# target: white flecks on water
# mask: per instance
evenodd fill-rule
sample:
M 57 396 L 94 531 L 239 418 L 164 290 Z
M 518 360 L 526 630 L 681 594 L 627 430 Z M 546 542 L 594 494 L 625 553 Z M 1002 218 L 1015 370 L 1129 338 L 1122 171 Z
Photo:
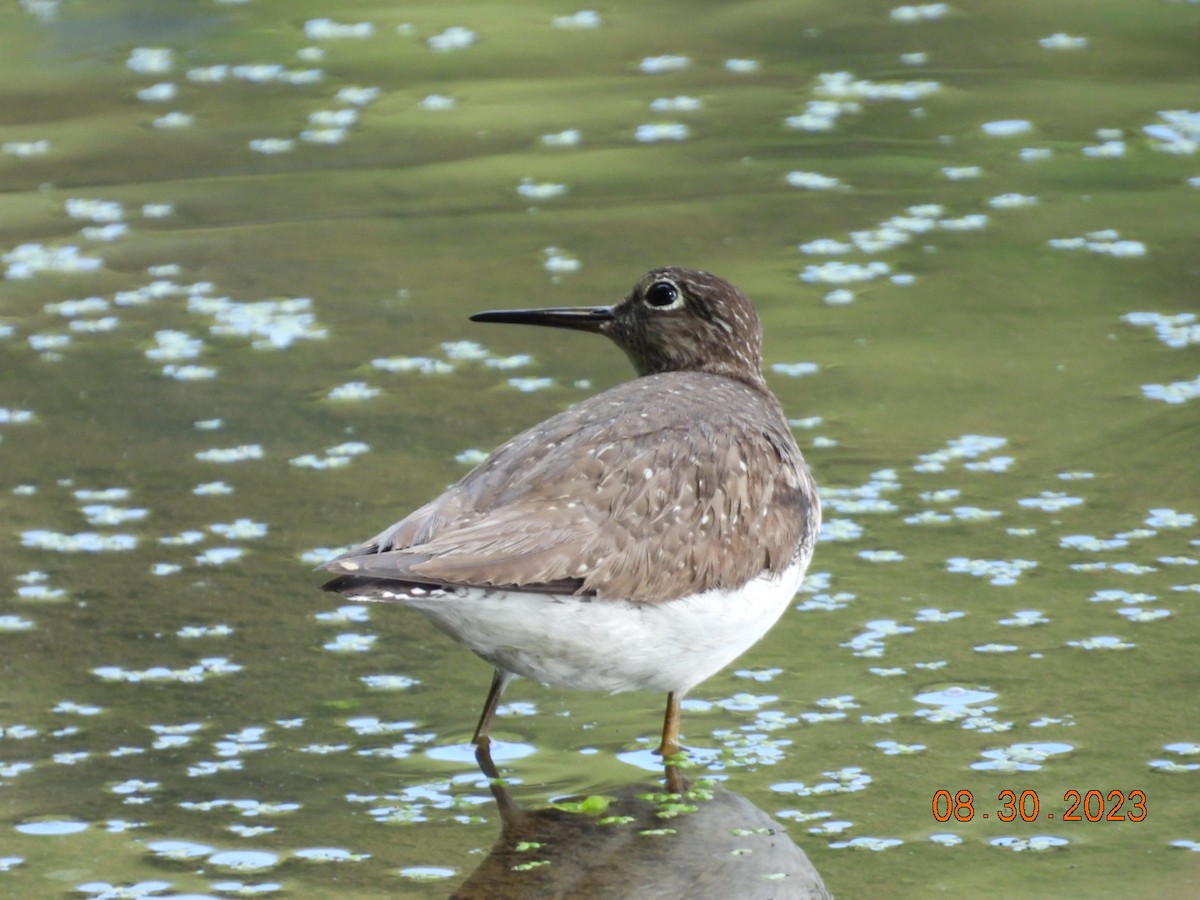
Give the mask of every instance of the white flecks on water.
M 828 795 L 829 810 L 770 809 L 846 850 L 897 847 L 903 827 L 859 827 L 872 776 L 852 765 L 804 774 L 802 730 L 868 729 L 871 764 L 892 779 L 939 727 L 939 754 L 982 775 L 1049 770 L 1069 784 L 1084 770 L 1059 730 L 1072 728 L 1093 757 L 1099 709 L 1078 696 L 1069 711 L 1026 685 L 1042 658 L 1094 674 L 1097 696 L 1111 696 L 1103 650 L 1129 650 L 1131 685 L 1191 625 L 1200 543 L 1187 497 L 1161 488 L 1156 419 L 1200 396 L 1200 370 L 1183 357 L 1200 343 L 1200 327 L 1177 287 L 1187 282 L 1174 205 L 1196 196 L 1200 114 L 1148 93 L 1132 112 L 1094 79 L 1069 117 L 1010 92 L 1006 64 L 985 93 L 954 64 L 978 17 L 944 3 L 877 10 L 856 26 L 879 36 L 877 63 L 827 54 L 838 24 L 819 14 L 792 33 L 829 70 L 780 87 L 795 60 L 753 40 L 714 53 L 686 20 L 668 43 L 627 10 L 618 20 L 589 10 L 481 21 L 271 21 L 259 4 L 217 0 L 221 14 L 273 38 L 250 58 L 220 59 L 209 37 L 201 53 L 185 28 L 136 37 L 96 64 L 118 79 L 120 101 L 91 132 L 62 122 L 13 124 L 0 155 L 14 183 L 11 236 L 0 251 L 9 288 L 0 336 L 20 372 L 0 406 L 16 564 L 0 632 L 30 658 L 86 625 L 105 655 L 56 651 L 46 696 L 0 722 L 0 782 L 62 772 L 111 813 L 69 823 L 101 837 L 149 826 L 119 812 L 181 794 L 180 815 L 209 817 L 235 846 L 163 841 L 139 843 L 157 866 L 182 863 L 177 881 L 140 881 L 111 866 L 69 884 L 90 897 L 305 891 L 304 868 L 378 860 L 369 834 L 254 847 L 280 817 L 319 823 L 319 793 L 303 808 L 271 772 L 284 752 L 301 768 L 340 753 L 343 766 L 456 765 L 444 778 L 334 794 L 369 822 L 480 825 L 495 815 L 486 785 L 429 701 L 446 687 L 406 658 L 411 675 L 374 668 L 397 638 L 364 633 L 403 611 L 327 603 L 283 620 L 246 614 L 270 599 L 244 587 L 276 580 L 273 564 L 314 566 L 349 548 L 317 547 L 321 521 L 424 500 L 422 397 L 466 390 L 505 404 L 504 421 L 523 419 L 517 394 L 572 384 L 562 357 L 573 338 L 529 337 L 540 358 L 432 336 L 429 315 L 452 302 L 426 276 L 489 290 L 573 292 L 612 254 L 576 224 L 636 207 L 636 225 L 599 228 L 638 242 L 646 225 L 699 246 L 795 247 L 790 273 L 757 267 L 771 378 L 823 486 L 822 572 L 812 572 L 793 604 L 822 639 L 811 653 L 854 663 L 815 695 L 791 699 L 787 660 L 748 655 L 729 678 L 772 695 L 700 685 L 684 705 L 698 765 L 720 779 L 785 762 L 809 781 L 777 786 L 779 799 Z M 1119 41 L 1090 13 L 1013 36 L 988 33 L 989 59 L 1018 55 L 1023 76 L 1072 85 Z M 265 715 L 268 726 L 237 721 L 243 676 L 269 679 L 307 656 L 344 675 Z M 1050 445 L 1041 416 L 1086 449 L 1077 406 L 1121 434 L 1149 434 L 1133 469 Z M 1183 727 L 1128 761 L 1103 747 L 1110 769 L 1180 779 L 1199 769 L 1197 735 Z M 573 72 L 600 73 L 599 103 L 520 107 L 527 78 L 505 67 L 537 61 L 539 93 L 557 87 L 556 53 Z M 557 712 L 586 731 L 601 724 L 574 697 L 511 696 L 500 713 L 523 731 Z M 314 250 L 304 230 L 329 229 L 331 249 L 365 222 L 387 225 L 390 263 Z M 429 457 L 473 466 L 485 460 L 492 435 L 451 411 L 456 436 Z M 812 357 L 778 326 L 789 292 L 819 318 Z M 1071 278 L 1037 283 L 1049 266 L 1099 279 L 1086 316 L 1067 315 Z M 359 435 L 395 459 L 378 496 L 353 492 L 354 471 L 386 464 Z M 70 12 L 47 0 L 24 0 L 19 12 L 34 29 Z M 482 221 L 496 224 L 504 266 L 463 236 Z M 411 859 L 403 878 L 444 881 L 464 870 Z M 142 715 L 143 733 L 109 745 L 116 710 Z M 1052 849 L 1062 842 L 1030 832 L 992 842 L 1015 851 Z M 179 695 L 214 711 L 202 724 L 165 711 Z M 280 796 L 221 796 L 221 782 L 280 786 Z M 196 693 L 219 674 L 239 700 L 212 704 Z M 19 809 L 20 838 L 64 830 Z M 220 274 L 267 299 L 239 301 L 205 278 Z M 288 885 L 231 873 L 293 865 Z M 913 361 L 922 390 L 889 379 L 890 367 Z M 956 835 L 928 835 L 960 856 L 982 847 Z M 44 863 L 21 847 L 0 868 L 34 870 Z M 907 207 L 897 209 L 889 161 L 901 161 Z M 1156 297 L 1141 313 L 1113 305 L 1111 295 Z M 631 27 L 659 42 L 605 49 Z M 1000 283 L 969 264 L 982 257 L 1006 262 Z M 332 186 L 314 207 L 302 191 L 317 174 Z M 1125 197 L 1148 198 L 1156 215 L 1135 220 Z M 152 188 L 119 173 L 122 158 L 147 171 Z M 103 179 L 80 182 L 74 168 L 102 160 Z M 887 457 L 890 440 L 892 469 L 857 475 L 864 461 Z M 901 67 L 935 66 L 938 80 L 905 78 Z M 412 692 L 385 715 L 377 691 Z M 575 397 L 557 390 L 527 402 L 559 407 Z M 495 742 L 510 764 L 533 747 Z M 804 210 L 779 226 L 771 203 Z M 1058 335 L 1053 309 L 1083 328 Z M 1010 722 L 987 683 L 1004 684 Z M 1157 843 L 1197 850 L 1193 834 Z M 916 356 L 899 356 L 906 342 L 927 335 Z M 261 196 L 296 202 L 274 215 Z M 330 720 L 312 705 L 355 710 Z M 198 431 L 228 431 L 211 449 Z M 136 624 L 116 603 L 137 600 Z M 1131 509 L 1118 488 L 1147 498 Z M 1126 386 L 1103 379 L 1121 364 Z M 694 178 L 698 161 L 720 177 Z

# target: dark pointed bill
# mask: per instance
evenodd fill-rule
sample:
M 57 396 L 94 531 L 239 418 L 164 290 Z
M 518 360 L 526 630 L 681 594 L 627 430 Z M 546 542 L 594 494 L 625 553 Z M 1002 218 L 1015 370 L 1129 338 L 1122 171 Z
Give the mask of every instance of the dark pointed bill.
M 614 319 L 614 307 L 608 306 L 599 307 L 571 307 L 536 309 L 499 310 L 475 313 L 469 317 L 471 321 L 519 324 L 528 324 L 596 332 L 605 324 Z

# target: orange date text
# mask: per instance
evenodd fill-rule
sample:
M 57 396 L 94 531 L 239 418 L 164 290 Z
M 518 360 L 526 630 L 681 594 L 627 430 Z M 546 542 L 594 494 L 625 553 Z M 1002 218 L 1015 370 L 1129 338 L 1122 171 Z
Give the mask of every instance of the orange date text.
M 995 808 L 989 809 L 977 799 L 972 791 L 965 789 L 954 791 L 939 789 L 932 794 L 932 817 L 939 822 L 969 822 L 978 816 L 983 819 L 995 818 L 1003 822 L 1056 820 L 1067 822 L 1123 821 L 1140 822 L 1147 817 L 1147 797 L 1143 790 L 1067 790 L 1062 798 L 1062 805 L 1043 803 L 1035 790 L 1002 790 L 997 795 Z

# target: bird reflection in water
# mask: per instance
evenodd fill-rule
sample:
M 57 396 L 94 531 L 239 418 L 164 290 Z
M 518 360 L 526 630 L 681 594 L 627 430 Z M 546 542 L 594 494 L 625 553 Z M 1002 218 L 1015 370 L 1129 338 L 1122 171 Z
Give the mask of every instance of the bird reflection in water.
M 512 900 L 519 898 L 590 900 L 601 898 L 683 898 L 690 900 L 818 900 L 831 897 L 807 856 L 775 821 L 743 797 L 712 783 L 690 784 L 675 765 L 666 765 L 666 790 L 646 784 L 626 785 L 604 794 L 533 810 L 522 809 L 509 794 L 484 742 L 476 749 L 476 758 L 491 787 L 502 822 L 501 834 L 487 857 L 452 895 L 455 900 Z

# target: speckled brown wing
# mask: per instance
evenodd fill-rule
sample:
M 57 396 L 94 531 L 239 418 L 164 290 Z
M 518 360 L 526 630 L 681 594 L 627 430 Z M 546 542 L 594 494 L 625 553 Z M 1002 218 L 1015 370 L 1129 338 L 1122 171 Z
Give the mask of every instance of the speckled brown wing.
M 588 400 L 511 439 L 447 492 L 325 568 L 342 575 L 420 583 L 567 590 L 600 598 L 656 603 L 715 587 L 738 588 L 764 570 L 780 573 L 815 536 L 820 516 L 815 487 L 775 399 L 764 390 L 718 375 L 669 373 L 638 378 Z

